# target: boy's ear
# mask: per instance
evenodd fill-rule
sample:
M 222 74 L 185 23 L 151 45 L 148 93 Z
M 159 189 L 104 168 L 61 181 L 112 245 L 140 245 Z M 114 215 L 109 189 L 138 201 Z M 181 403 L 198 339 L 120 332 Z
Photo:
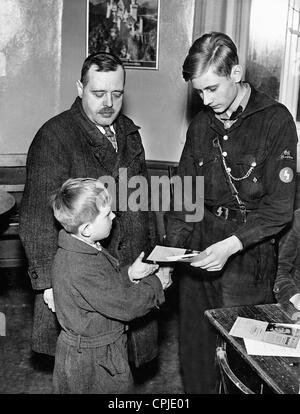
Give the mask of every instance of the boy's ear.
M 79 226 L 78 231 L 81 236 L 86 237 L 90 237 L 91 235 L 91 230 L 90 223 L 83 223 L 83 224 Z
M 231 74 L 231 78 L 237 83 L 238 83 L 242 80 L 243 74 L 243 67 L 240 65 L 236 65 L 232 67 Z

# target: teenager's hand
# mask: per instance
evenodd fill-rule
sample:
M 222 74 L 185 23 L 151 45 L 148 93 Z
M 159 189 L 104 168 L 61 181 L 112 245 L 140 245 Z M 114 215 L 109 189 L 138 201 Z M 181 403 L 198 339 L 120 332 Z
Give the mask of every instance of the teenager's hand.
M 297 310 L 300 310 L 300 293 L 298 293 L 296 294 L 289 299 L 289 300 L 294 306 Z
M 191 266 L 195 267 L 199 267 L 208 271 L 220 271 L 223 267 L 227 261 L 229 257 L 237 252 L 242 249 L 242 245 L 239 239 L 235 236 L 231 236 L 227 238 L 208 247 L 205 250 L 207 256 L 203 259 L 197 262 L 192 263 Z
M 128 272 L 129 277 L 132 282 L 137 282 L 141 279 L 154 273 L 159 267 L 158 265 L 144 263 L 142 260 L 144 256 L 144 252 L 141 252 L 141 253 L 132 265 L 129 267 Z
M 44 301 L 47 305 L 49 309 L 53 312 L 55 312 L 55 308 L 53 294 L 53 289 L 51 288 L 49 289 L 45 289 L 43 295 Z

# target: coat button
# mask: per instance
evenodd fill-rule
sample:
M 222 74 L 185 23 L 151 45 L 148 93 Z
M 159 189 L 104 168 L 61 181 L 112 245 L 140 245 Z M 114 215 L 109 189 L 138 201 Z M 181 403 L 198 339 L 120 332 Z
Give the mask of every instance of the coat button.
M 227 141 L 229 139 L 228 135 L 224 135 L 226 136 L 223 136 L 223 140 Z
M 34 279 L 37 279 L 38 277 L 38 275 L 36 271 L 34 271 L 31 273 L 31 277 Z
M 118 245 L 118 250 L 121 250 L 126 248 L 126 244 L 124 242 L 120 242 Z

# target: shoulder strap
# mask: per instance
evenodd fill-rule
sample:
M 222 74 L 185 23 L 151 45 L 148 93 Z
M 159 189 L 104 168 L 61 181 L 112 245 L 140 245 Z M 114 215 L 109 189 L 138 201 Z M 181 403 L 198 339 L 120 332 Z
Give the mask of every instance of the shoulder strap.
M 244 203 L 241 199 L 235 185 L 234 184 L 230 175 L 226 160 L 223 154 L 223 150 L 220 143 L 218 136 L 213 140 L 213 146 L 218 148 L 220 153 L 223 168 L 227 178 L 226 182 L 227 182 L 231 192 L 237 201 L 242 216 L 243 222 L 246 222 L 246 207 Z

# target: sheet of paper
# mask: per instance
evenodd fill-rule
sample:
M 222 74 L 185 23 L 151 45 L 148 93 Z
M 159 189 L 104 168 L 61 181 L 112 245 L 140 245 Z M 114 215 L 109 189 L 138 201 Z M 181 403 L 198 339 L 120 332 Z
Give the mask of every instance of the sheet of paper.
M 271 356 L 275 356 L 294 357 L 300 358 L 300 344 L 299 342 L 296 348 L 291 348 L 283 346 L 271 344 L 255 340 L 248 339 L 244 339 L 245 347 L 248 354 L 249 355 Z M 300 325 L 292 324 L 281 324 L 287 327 L 292 327 L 300 330 Z
M 185 262 L 193 263 L 201 260 L 208 256 L 206 254 L 203 250 L 203 252 L 199 252 L 190 254 L 186 254 L 181 256 L 171 256 L 167 257 L 167 259 L 168 261 Z
M 232 327 L 229 333 L 230 335 L 242 338 L 256 339 L 260 340 L 262 338 L 263 334 L 265 331 L 268 324 L 268 322 L 256 320 L 248 318 L 241 317 L 237 317 L 237 318 Z
M 206 256 L 206 252 L 200 252 L 190 253 L 192 252 L 182 248 L 169 247 L 157 245 L 152 251 L 146 260 L 154 262 L 166 262 L 170 263 L 175 262 L 187 262 L 192 263 L 201 260 Z
M 283 346 L 287 347 L 296 348 L 299 342 L 300 336 L 300 330 L 295 328 L 294 326 L 290 327 L 287 327 L 286 324 L 273 323 L 251 319 L 249 318 L 237 317 L 237 318 L 229 333 L 230 335 L 248 339 L 252 339 L 269 343 Z
M 157 245 L 152 251 L 146 260 L 148 261 L 159 262 L 170 262 L 170 260 L 167 260 L 167 257 L 170 256 L 184 255 L 187 249 L 171 247 Z

